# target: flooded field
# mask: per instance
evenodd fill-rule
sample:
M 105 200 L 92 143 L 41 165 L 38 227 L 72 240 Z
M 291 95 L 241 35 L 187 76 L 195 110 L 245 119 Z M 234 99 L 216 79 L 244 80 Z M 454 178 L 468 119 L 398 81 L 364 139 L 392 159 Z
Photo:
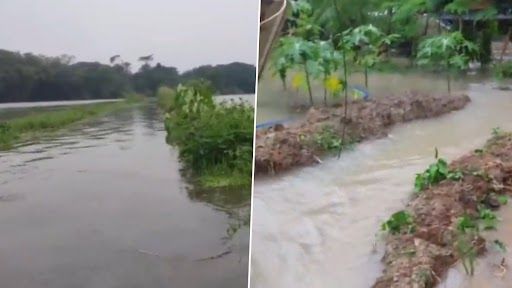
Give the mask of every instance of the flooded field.
M 0 153 L 0 227 L 3 236 L 0 240 L 0 258 L 9 260 L 0 264 L 1 286 L 6 288 L 29 287 L 67 288 L 72 287 L 242 287 L 246 285 L 249 242 L 250 191 L 197 191 L 181 176 L 177 150 L 165 143 L 165 132 L 160 114 L 155 105 L 150 104 L 127 110 L 78 126 L 74 126 L 42 141 Z M 0 114 L 4 115 L 10 112 L 4 106 L 0 106 Z M 25 108 L 17 107 L 15 113 L 22 113 Z
M 434 147 L 438 148 L 441 156 L 449 160 L 456 158 L 482 145 L 490 137 L 492 128 L 499 126 L 504 130 L 512 130 L 512 96 L 511 92 L 495 90 L 493 83 L 477 84 L 477 79 L 456 83 L 456 90 L 466 92 L 473 101 L 463 110 L 433 119 L 417 121 L 395 127 L 388 138 L 361 143 L 352 151 L 343 153 L 340 159 L 330 158 L 319 166 L 300 169 L 274 177 L 256 178 L 254 194 L 251 287 L 272 287 L 370 287 L 382 271 L 381 259 L 383 251 L 379 234 L 380 224 L 394 212 L 404 208 L 413 190 L 414 176 L 434 161 Z M 422 91 L 445 91 L 445 83 L 440 79 L 418 75 L 398 75 L 385 75 L 369 81 L 375 91 L 379 91 L 379 97 L 410 89 Z M 453 269 L 448 277 L 449 283 L 443 283 L 440 287 L 508 287 L 510 274 L 500 278 L 494 275 L 497 255 L 491 253 L 478 261 L 477 274 L 472 280 L 465 276 L 462 269 Z M 288 107 L 292 98 L 279 93 L 279 82 L 275 81 L 272 86 L 261 85 L 258 103 L 258 121 L 287 117 L 293 114 Z M 500 224 L 497 238 L 512 248 L 512 239 L 506 225 Z M 512 218 L 512 209 L 504 208 L 501 215 L 504 223 Z M 512 263 L 509 252 L 505 255 L 508 263 Z
M 299 118 L 305 111 L 297 108 L 308 104 L 308 97 L 305 91 L 296 92 L 298 91 L 290 87 L 284 90 L 281 82 L 272 77 L 272 71 L 266 71 L 259 83 L 258 88 L 258 101 L 257 122 L 260 123 L 277 119 L 290 119 Z M 433 93 L 446 93 L 446 80 L 442 77 L 434 77 L 430 74 L 415 72 L 410 72 L 409 74 L 389 73 L 380 73 L 370 74 L 369 87 L 371 97 L 384 97 L 405 91 L 410 90 Z M 363 74 L 354 73 L 349 81 L 349 85 L 354 86 L 364 86 L 364 78 Z M 323 91 L 318 83 L 313 85 L 315 103 L 319 104 L 323 104 Z M 467 86 L 466 81 L 456 81 L 454 84 L 454 90 L 465 90 Z M 329 96 L 328 103 L 338 103 L 342 99 L 334 99 Z M 409 80 L 404 82 L 404 77 Z

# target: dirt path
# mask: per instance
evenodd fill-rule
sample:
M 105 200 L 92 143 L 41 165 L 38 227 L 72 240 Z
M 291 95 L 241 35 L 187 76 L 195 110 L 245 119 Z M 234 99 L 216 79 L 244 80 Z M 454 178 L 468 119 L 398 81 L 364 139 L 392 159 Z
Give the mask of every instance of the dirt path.
M 407 210 L 412 220 L 411 226 L 414 231 L 410 230 L 397 235 L 389 235 L 386 240 L 386 250 L 383 260 L 385 267 L 382 276 L 378 278 L 373 287 L 377 288 L 434 287 L 443 278 L 450 267 L 459 260 L 465 262 L 469 269 L 474 258 L 486 251 L 486 240 L 481 236 L 480 231 L 492 224 L 492 211 L 500 207 L 499 196 L 512 193 L 512 134 L 500 133 L 489 140 L 483 149 L 479 149 L 452 162 L 449 166 L 449 171 L 459 171 L 463 175 L 461 181 L 445 180 L 425 190 L 409 203 Z
M 447 96 L 447 95 L 436 96 L 410 92 L 405 95 L 377 99 L 366 102 L 359 101 L 350 103 L 348 116 L 345 120 L 343 116 L 344 107 L 312 108 L 308 113 L 304 121 L 287 126 L 279 125 L 256 133 L 256 149 L 255 170 L 256 174 L 270 174 L 282 172 L 296 167 L 312 165 L 321 162 L 320 157 L 331 152 L 338 151 L 341 144 L 340 138 L 342 134 L 344 123 L 346 123 L 346 143 L 355 143 L 372 138 L 377 138 L 386 136 L 392 126 L 399 123 L 415 120 L 435 117 L 464 108 L 466 104 L 470 102 L 470 98 L 466 95 Z

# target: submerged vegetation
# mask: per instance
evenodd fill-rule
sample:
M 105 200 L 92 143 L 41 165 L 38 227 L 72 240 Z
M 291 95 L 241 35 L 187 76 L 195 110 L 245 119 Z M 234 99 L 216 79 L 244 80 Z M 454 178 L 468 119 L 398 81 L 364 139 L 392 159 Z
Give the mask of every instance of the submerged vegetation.
M 204 187 L 214 188 L 229 187 L 250 187 L 252 176 L 252 157 L 254 116 L 253 108 L 242 103 L 233 102 L 216 104 L 213 99 L 213 91 L 209 83 L 202 81 L 194 81 L 186 86 L 180 85 L 174 93 L 167 89 L 160 89 L 160 105 L 167 105 L 165 125 L 168 133 L 168 142 L 179 147 L 181 159 L 197 178 L 200 185 Z
M 126 100 L 122 101 L 71 106 L 49 111 L 35 111 L 24 116 L 18 117 L 10 120 L 0 121 L 0 150 L 7 150 L 12 148 L 18 143 L 31 140 L 45 133 L 52 132 L 78 122 L 96 117 L 102 116 L 108 113 L 121 109 L 129 107 L 134 103 L 139 102 L 142 97 L 135 94 L 126 95 Z

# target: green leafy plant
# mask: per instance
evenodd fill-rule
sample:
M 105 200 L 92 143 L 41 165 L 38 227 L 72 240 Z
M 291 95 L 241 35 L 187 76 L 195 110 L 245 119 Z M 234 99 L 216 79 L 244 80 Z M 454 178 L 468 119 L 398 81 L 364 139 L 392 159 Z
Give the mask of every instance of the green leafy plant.
M 319 71 L 318 65 L 318 60 L 320 56 L 319 46 L 313 41 L 306 40 L 302 38 L 294 36 L 287 36 L 280 39 L 274 52 L 274 69 L 284 83 L 288 70 L 293 69 L 298 69 L 303 71 L 305 76 L 305 83 L 308 93 L 311 107 L 314 103 L 311 85 L 313 74 L 317 71 Z M 291 83 L 298 88 L 303 83 Z
M 491 133 L 493 137 L 498 137 L 503 134 L 503 130 L 499 127 L 494 127 L 493 129 L 492 127 L 492 131 Z
M 443 67 L 446 71 L 448 92 L 451 93 L 451 74 L 452 70 L 463 70 L 468 68 L 470 61 L 477 59 L 479 51 L 478 47 L 473 43 L 466 40 L 460 32 L 453 32 L 429 38 L 420 43 L 417 58 L 418 65 L 434 65 L 438 67 Z
M 459 235 L 455 244 L 456 249 L 458 253 L 464 268 L 467 275 L 474 275 L 474 270 L 475 264 L 477 257 L 477 251 L 473 244 L 474 234 L 470 233 L 471 234 L 459 234 Z
M 368 88 L 368 74 L 369 70 L 382 60 L 382 52 L 385 47 L 389 46 L 400 37 L 396 34 L 386 35 L 375 26 L 371 24 L 363 25 L 349 30 L 346 34 L 346 42 L 351 43 L 350 47 L 353 48 L 355 56 L 355 62 L 364 68 L 365 83 L 365 87 Z
M 319 52 L 318 65 L 323 82 L 324 88 L 324 105 L 327 106 L 327 93 L 330 93 L 333 97 L 337 97 L 344 88 L 343 81 L 341 78 L 336 75 L 336 73 L 340 67 L 343 59 L 341 53 L 334 48 L 332 41 L 318 41 L 317 44 Z
M 465 233 L 479 231 L 479 228 L 476 221 L 470 216 L 468 214 L 464 214 L 464 215 L 458 218 L 456 222 L 456 229 L 461 233 Z
M 435 184 L 436 184 L 446 179 L 456 181 L 460 181 L 463 177 L 463 172 L 455 170 L 453 171 L 449 169 L 446 160 L 439 158 L 436 162 L 432 164 L 422 173 L 418 173 L 416 176 L 414 185 L 415 189 L 415 192 L 420 192 Z
M 474 264 L 476 260 L 477 256 L 477 251 L 474 246 L 473 241 L 479 234 L 479 226 L 476 220 L 468 214 L 464 214 L 464 215 L 458 218 L 456 224 L 456 228 L 457 234 L 455 243 L 455 247 L 458 253 L 466 273 L 466 274 L 470 275 L 474 275 Z
M 497 226 L 499 220 L 495 213 L 489 209 L 483 207 L 479 207 L 479 219 L 483 230 L 494 230 L 498 227 Z
M 197 81 L 178 87 L 166 115 L 165 125 L 167 132 L 167 139 L 168 143 L 178 146 L 181 160 L 199 177 L 199 181 L 207 186 L 249 186 L 251 182 L 253 130 L 253 123 L 254 115 L 252 107 L 236 101 L 218 104 L 213 103 L 213 92 L 208 82 L 202 81 Z
M 402 210 L 392 214 L 390 218 L 381 225 L 381 229 L 388 232 L 393 235 L 403 233 L 409 234 L 414 232 L 415 228 L 415 225 L 413 217 L 408 211 Z
M 319 132 L 314 135 L 314 142 L 316 146 L 325 151 L 336 151 L 341 148 L 342 143 L 341 139 L 334 130 L 335 129 L 331 126 L 324 126 Z

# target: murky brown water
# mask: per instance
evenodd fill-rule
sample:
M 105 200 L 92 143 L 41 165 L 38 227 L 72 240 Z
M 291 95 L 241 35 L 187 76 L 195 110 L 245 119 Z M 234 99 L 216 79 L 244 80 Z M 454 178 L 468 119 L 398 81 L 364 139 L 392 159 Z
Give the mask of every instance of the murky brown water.
M 290 84 L 292 75 L 288 76 L 288 87 L 285 91 L 281 82 L 273 77 L 271 71 L 264 74 L 258 85 L 258 101 L 257 122 L 260 123 L 272 120 L 281 119 L 286 119 L 300 117 L 304 112 L 292 107 L 302 106 L 308 104 L 308 96 L 306 91 L 293 89 Z M 410 72 L 407 74 L 376 73 L 369 74 L 369 90 L 372 97 L 384 97 L 412 89 L 417 91 L 433 93 L 437 92 L 442 93 L 447 93 L 447 86 L 445 78 L 441 75 L 438 77 L 433 77 L 429 74 L 425 74 L 417 72 Z M 316 104 L 323 104 L 323 90 L 318 81 L 313 82 L 314 100 Z M 349 86 L 359 86 L 364 87 L 364 75 L 355 72 L 349 81 Z M 452 84 L 454 90 L 463 90 L 467 88 L 467 83 L 464 81 L 456 81 Z M 329 97 L 327 102 L 332 103 L 343 101 L 340 99 L 336 99 Z M 479 76 L 473 76 L 475 79 Z
M 458 89 L 466 89 L 473 101 L 464 110 L 446 115 L 436 119 L 422 120 L 395 127 L 388 138 L 362 143 L 352 151 L 342 154 L 341 159 L 328 159 L 322 165 L 298 170 L 273 178 L 256 178 L 254 195 L 251 286 L 256 288 L 269 287 L 346 287 L 357 288 L 369 287 L 379 275 L 382 268 L 380 261 L 383 252 L 379 239 L 380 224 L 392 213 L 403 208 L 413 190 L 414 175 L 434 161 L 434 147 L 438 147 L 441 156 L 450 160 L 460 156 L 482 145 L 490 135 L 492 128 L 498 126 L 512 131 L 512 92 L 494 90 L 491 84 L 470 84 L 458 83 Z M 375 84 L 381 83 L 382 89 L 397 93 L 401 89 L 419 88 L 424 89 L 444 89 L 442 80 L 415 76 L 392 75 L 371 81 Z M 483 286 L 475 283 L 470 286 L 465 275 L 459 274 L 461 283 L 445 287 L 510 287 L 510 274 L 503 280 L 499 280 L 485 269 L 492 263 L 493 253 L 488 260 L 480 260 L 480 283 L 500 283 Z M 501 225 L 499 238 L 512 248 L 512 232 Z M 506 209 L 502 218 L 512 220 L 512 209 Z M 258 107 L 258 115 L 265 115 L 264 108 Z M 511 257 L 510 251 L 505 257 Z
M 246 287 L 249 241 L 249 191 L 235 191 L 227 193 L 193 190 L 181 176 L 177 150 L 166 144 L 163 125 L 154 104 L 118 113 L 82 126 L 75 127 L 38 143 L 0 154 L 0 260 L 0 288 L 35 287 L 69 288 L 76 287 L 98 288 L 125 287 Z

